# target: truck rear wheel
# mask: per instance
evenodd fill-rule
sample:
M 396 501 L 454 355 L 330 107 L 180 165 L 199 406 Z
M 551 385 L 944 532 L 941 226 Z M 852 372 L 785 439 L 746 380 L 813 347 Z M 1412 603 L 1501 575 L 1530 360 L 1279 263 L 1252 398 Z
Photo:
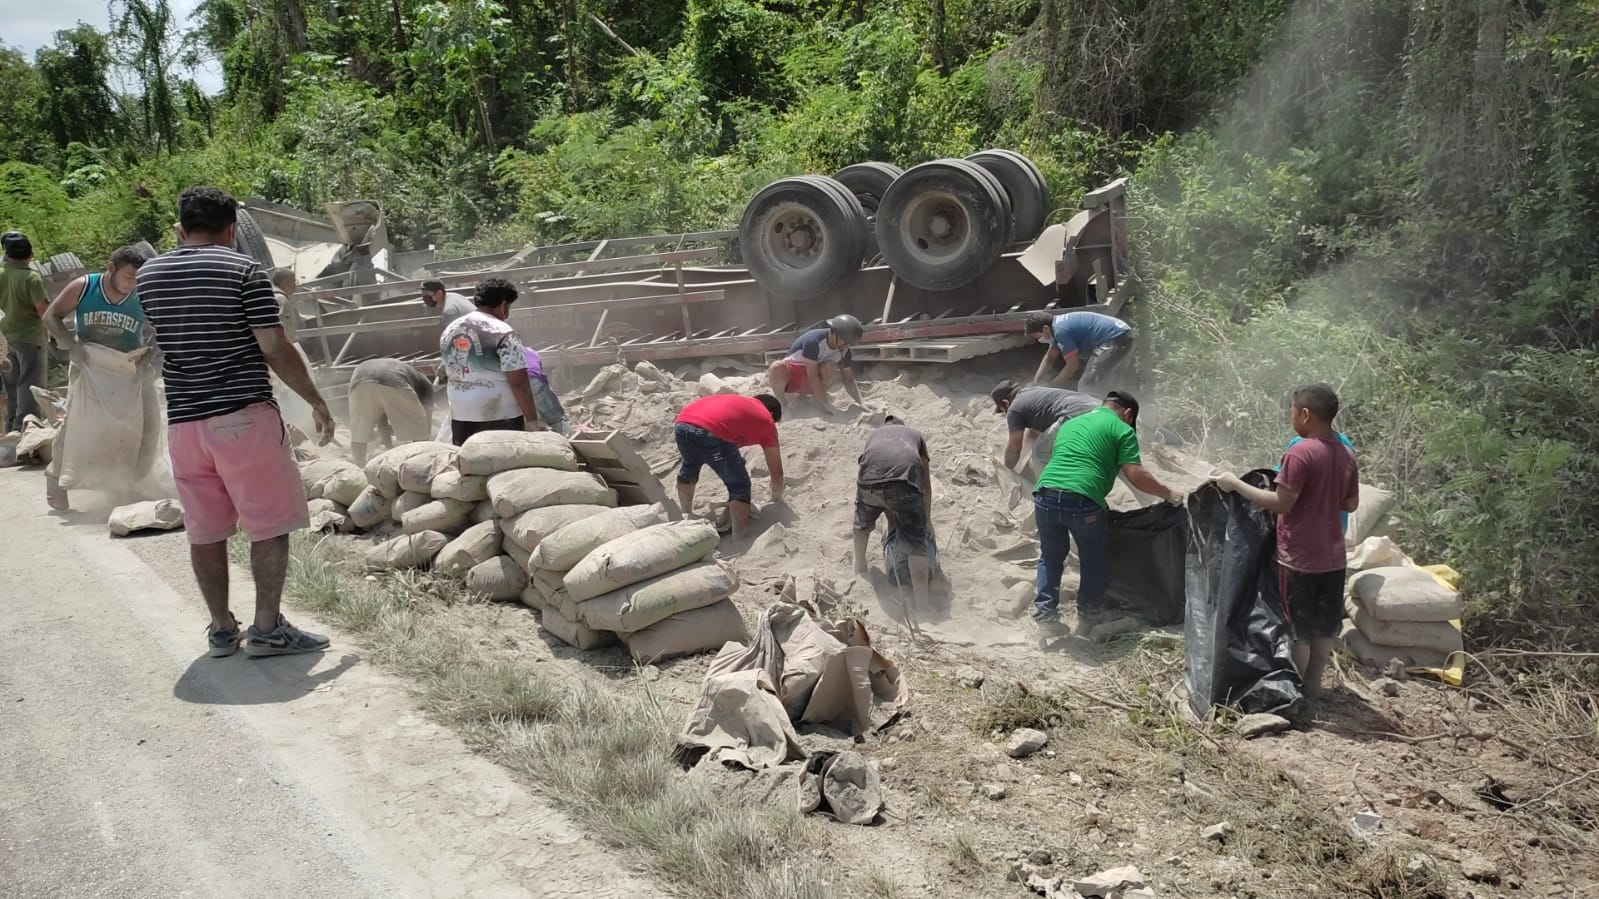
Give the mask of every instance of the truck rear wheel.
M 1021 154 L 1002 149 L 990 149 L 968 156 L 966 160 L 982 167 L 998 180 L 1008 195 L 1013 211 L 1013 242 L 1031 241 L 1041 233 L 1050 211 L 1047 187 L 1037 166 Z
M 263 234 L 246 208 L 238 208 L 237 213 L 236 235 L 234 249 L 254 259 L 261 267 L 270 271 L 275 266 L 270 249 Z
M 740 250 L 753 277 L 766 290 L 789 301 L 809 299 L 823 294 L 850 272 L 859 269 L 867 242 L 865 215 L 858 200 L 844 186 L 833 180 L 815 175 L 782 179 L 766 186 L 748 203 L 739 227 Z
M 884 162 L 867 162 L 847 166 L 831 176 L 854 194 L 868 216 L 875 216 L 882 197 L 889 187 L 904 171 L 896 165 Z
M 880 252 L 894 274 L 912 286 L 927 290 L 952 290 L 972 283 L 995 261 L 1008 242 L 1010 210 L 1008 199 L 998 181 L 977 165 L 955 158 L 924 163 L 908 170 L 890 186 L 877 210 L 876 237 Z

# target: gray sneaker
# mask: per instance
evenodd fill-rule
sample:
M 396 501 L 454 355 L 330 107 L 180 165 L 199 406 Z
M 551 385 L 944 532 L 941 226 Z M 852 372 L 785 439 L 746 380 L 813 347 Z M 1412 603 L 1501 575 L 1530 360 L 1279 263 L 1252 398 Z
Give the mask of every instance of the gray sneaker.
M 209 655 L 214 658 L 232 656 L 237 650 L 242 636 L 236 620 L 232 629 L 228 630 L 218 630 L 214 624 L 208 624 L 205 631 L 209 647 Z
M 328 648 L 330 641 L 326 636 L 305 632 L 295 627 L 280 615 L 277 620 L 277 627 L 270 632 L 262 633 L 252 624 L 247 630 L 244 645 L 244 654 L 254 657 L 320 652 Z

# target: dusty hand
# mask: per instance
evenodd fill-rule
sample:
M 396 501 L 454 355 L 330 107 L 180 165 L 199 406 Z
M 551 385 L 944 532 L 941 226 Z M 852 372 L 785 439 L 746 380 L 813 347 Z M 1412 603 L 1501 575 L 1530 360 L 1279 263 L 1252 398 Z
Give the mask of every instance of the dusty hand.
M 332 442 L 335 434 L 336 423 L 325 402 L 319 402 L 313 406 L 312 410 L 318 437 L 318 445 L 325 446 Z
M 11 370 L 12 364 L 8 356 L 0 355 L 0 372 L 7 372 Z
M 1215 476 L 1214 481 L 1217 487 L 1224 492 L 1230 493 L 1235 491 L 1239 487 L 1241 483 L 1237 477 L 1233 474 L 1225 472 Z
M 1167 502 L 1171 505 L 1179 508 L 1186 505 L 1187 495 L 1180 491 L 1172 491 L 1167 498 Z
M 786 486 L 775 486 L 771 492 L 771 498 L 772 502 L 777 503 L 782 502 L 786 490 Z

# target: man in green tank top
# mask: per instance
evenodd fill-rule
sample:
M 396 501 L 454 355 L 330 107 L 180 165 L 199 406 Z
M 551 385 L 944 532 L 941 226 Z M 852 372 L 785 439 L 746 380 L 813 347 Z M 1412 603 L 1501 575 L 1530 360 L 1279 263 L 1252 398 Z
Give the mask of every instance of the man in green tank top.
M 149 257 L 141 247 L 125 246 L 112 253 L 105 273 L 90 273 L 68 282 L 47 308 L 42 320 L 53 339 L 67 350 L 74 366 L 84 364 L 84 345 L 96 345 L 126 354 L 152 346 L 153 333 L 137 297 L 135 278 L 139 269 Z M 46 472 L 47 499 L 52 509 L 64 511 L 69 508 L 67 492 L 59 483 L 59 460 L 65 457 L 65 445 L 72 430 L 70 417 L 55 440 L 52 465 Z M 153 376 L 153 350 L 140 359 L 138 376 L 150 382 L 142 393 L 145 401 L 140 408 L 125 411 L 143 416 L 145 435 L 154 434 L 161 423 Z M 139 460 L 132 460 L 135 480 L 148 470 L 154 442 L 147 438 L 152 447 L 141 451 Z M 70 331 L 64 322 L 70 316 L 74 324 Z

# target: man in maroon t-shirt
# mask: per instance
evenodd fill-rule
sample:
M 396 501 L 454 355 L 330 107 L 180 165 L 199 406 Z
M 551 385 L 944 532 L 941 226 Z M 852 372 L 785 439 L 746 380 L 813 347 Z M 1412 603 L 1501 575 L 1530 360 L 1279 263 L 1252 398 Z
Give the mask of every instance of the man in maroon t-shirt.
M 784 488 L 784 474 L 776 424 L 782 418 L 782 407 L 774 396 L 767 394 L 751 397 L 730 394 L 702 397 L 687 404 L 676 419 L 675 436 L 681 459 L 677 480 L 679 503 L 685 515 L 691 514 L 694 495 L 702 467 L 709 465 L 728 489 L 730 514 L 734 539 L 743 536 L 751 516 L 752 484 L 740 447 L 759 446 L 763 449 L 770 474 L 772 500 L 781 501 Z
M 1304 682 L 1306 697 L 1318 697 L 1332 645 L 1342 626 L 1346 559 L 1341 513 L 1357 510 L 1359 493 L 1358 466 L 1353 453 L 1341 443 L 1331 424 L 1339 409 L 1339 398 L 1329 385 L 1318 383 L 1297 388 L 1292 395 L 1290 422 L 1301 439 L 1284 453 L 1274 492 L 1248 486 L 1230 473 L 1217 478 L 1218 488 L 1234 491 L 1277 516 L 1277 559 L 1294 639 L 1293 658 Z

